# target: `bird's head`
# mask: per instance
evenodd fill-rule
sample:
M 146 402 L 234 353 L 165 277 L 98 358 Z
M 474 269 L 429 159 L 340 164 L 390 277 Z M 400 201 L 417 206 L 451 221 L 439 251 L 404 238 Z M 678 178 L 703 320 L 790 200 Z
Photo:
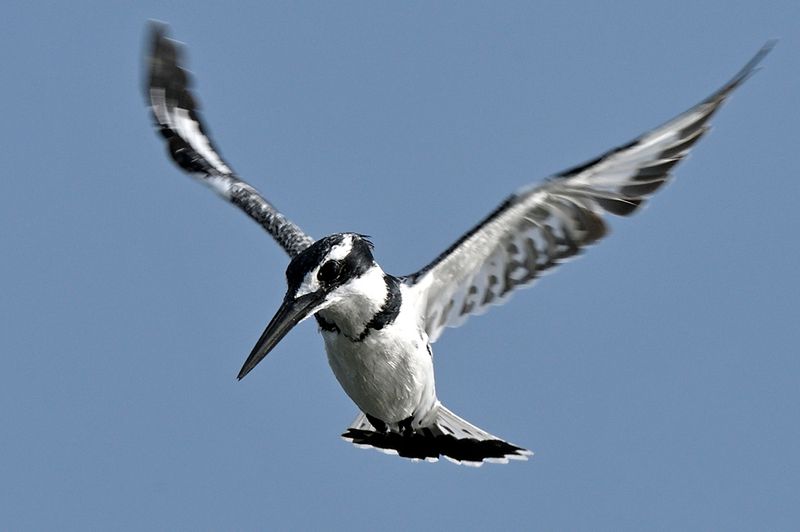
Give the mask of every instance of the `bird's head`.
M 320 239 L 293 258 L 286 270 L 288 288 L 282 304 L 266 328 L 238 375 L 238 379 L 242 379 L 267 355 L 294 326 L 309 316 L 333 305 L 352 294 L 355 286 L 368 272 L 380 270 L 373 259 L 371 242 L 363 235 L 352 233 L 338 233 Z

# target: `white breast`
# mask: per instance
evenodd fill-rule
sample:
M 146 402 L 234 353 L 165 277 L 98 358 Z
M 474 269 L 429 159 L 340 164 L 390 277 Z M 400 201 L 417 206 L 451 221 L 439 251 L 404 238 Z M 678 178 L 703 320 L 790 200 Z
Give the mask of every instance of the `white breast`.
M 346 336 L 337 332 L 322 331 L 330 366 L 343 389 L 362 411 L 388 423 L 395 423 L 412 416 L 419 418 L 432 408 L 436 401 L 435 386 L 432 359 L 428 346 L 428 338 L 419 322 L 419 317 L 408 297 L 412 297 L 404 285 L 400 287 L 404 302 L 400 312 L 393 323 L 380 330 L 372 330 L 361 342 L 355 342 Z

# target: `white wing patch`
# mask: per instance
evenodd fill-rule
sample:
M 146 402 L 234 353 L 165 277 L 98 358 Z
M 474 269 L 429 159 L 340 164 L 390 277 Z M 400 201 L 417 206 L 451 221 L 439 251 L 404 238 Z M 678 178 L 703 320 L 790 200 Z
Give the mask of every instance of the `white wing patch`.
M 228 174 L 232 173 L 231 169 L 225 164 L 221 158 L 214 150 L 208 137 L 202 133 L 199 122 L 193 118 L 186 109 L 174 108 L 175 119 L 173 123 L 185 141 L 220 174 Z

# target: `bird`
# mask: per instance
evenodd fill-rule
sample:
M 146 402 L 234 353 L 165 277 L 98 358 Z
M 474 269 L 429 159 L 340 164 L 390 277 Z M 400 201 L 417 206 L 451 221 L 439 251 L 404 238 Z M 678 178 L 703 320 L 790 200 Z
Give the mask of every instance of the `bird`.
M 217 149 L 200 114 L 192 89 L 193 79 L 184 66 L 184 45 L 170 38 L 167 24 L 150 22 L 146 66 L 145 98 L 157 128 L 166 141 L 168 154 L 178 166 L 243 211 L 264 229 L 291 258 L 285 272 L 287 289 L 284 298 L 239 371 L 239 381 L 251 372 L 297 324 L 313 315 L 323 339 L 329 365 L 340 385 L 360 412 L 341 437 L 354 444 L 413 460 L 434 462 L 443 457 L 455 463 L 472 466 L 528 459 L 534 453 L 473 425 L 443 406 L 436 394 L 432 346 L 446 328 L 459 326 L 470 316 L 507 301 L 516 291 L 532 285 L 542 274 L 575 257 L 608 234 L 608 215 L 627 217 L 640 210 L 647 200 L 672 178 L 672 170 L 708 130 L 710 119 L 734 90 L 744 83 L 775 44 L 769 40 L 740 71 L 709 97 L 669 121 L 589 161 L 553 175 L 539 183 L 521 187 L 425 267 L 409 275 L 397 276 L 386 273 L 376 260 L 371 238 L 356 232 L 338 232 L 315 240 L 235 173 Z

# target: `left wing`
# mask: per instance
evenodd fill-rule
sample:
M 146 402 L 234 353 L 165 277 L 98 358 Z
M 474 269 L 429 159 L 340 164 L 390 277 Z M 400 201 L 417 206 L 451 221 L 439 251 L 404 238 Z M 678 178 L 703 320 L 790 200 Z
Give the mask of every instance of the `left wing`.
M 708 121 L 729 95 L 753 73 L 756 66 L 775 44 L 771 42 L 765 45 L 728 83 L 701 103 L 661 126 L 587 163 L 558 174 L 539 186 L 520 189 L 468 233 L 422 270 L 404 279 L 419 291 L 426 330 L 432 343 L 444 329 L 462 324 L 469 315 L 483 313 L 490 305 L 504 303 L 516 289 L 530 286 L 539 275 L 564 261 L 577 255 L 586 247 L 602 238 L 608 231 L 603 216 L 607 213 L 623 216 L 631 215 L 670 178 L 670 171 L 709 128 Z
M 169 154 L 181 168 L 209 186 L 222 197 L 240 208 L 266 230 L 292 258 L 315 241 L 281 213 L 253 187 L 238 177 L 220 155 L 215 147 L 199 114 L 199 106 L 190 89 L 192 77 L 183 66 L 181 45 L 166 36 L 166 25 L 151 23 L 151 46 L 148 56 L 148 74 L 146 96 L 158 129 L 166 140 Z

